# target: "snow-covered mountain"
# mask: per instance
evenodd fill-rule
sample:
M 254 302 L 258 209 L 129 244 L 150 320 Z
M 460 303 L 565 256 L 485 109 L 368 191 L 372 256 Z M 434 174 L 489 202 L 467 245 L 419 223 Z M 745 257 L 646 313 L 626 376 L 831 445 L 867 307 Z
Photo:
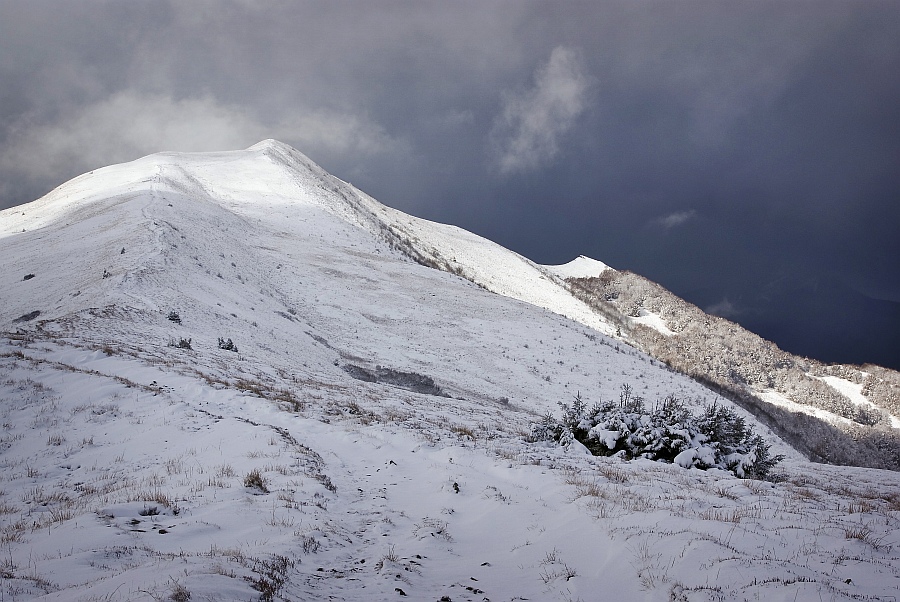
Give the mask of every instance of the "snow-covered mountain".
M 531 441 L 531 424 L 579 394 L 589 402 L 616 399 L 624 384 L 651 402 L 673 394 L 693 408 L 732 402 L 627 343 L 641 344 L 616 308 L 573 293 L 573 283 L 616 272 L 584 257 L 564 266 L 541 266 L 472 233 L 395 212 L 324 171 L 291 147 L 269 139 L 244 151 L 199 154 L 163 153 L 81 175 L 33 203 L 0 212 L 0 420 L 0 599 L 97 600 L 388 600 L 582 600 L 863 599 L 898 595 L 900 560 L 893 551 L 900 532 L 900 475 L 888 471 L 812 464 L 741 407 L 734 409 L 786 459 L 779 482 L 742 480 L 724 471 L 585 455 L 583 447 Z M 827 386 L 847 387 L 845 378 L 822 376 Z M 666 323 L 647 314 L 649 327 Z

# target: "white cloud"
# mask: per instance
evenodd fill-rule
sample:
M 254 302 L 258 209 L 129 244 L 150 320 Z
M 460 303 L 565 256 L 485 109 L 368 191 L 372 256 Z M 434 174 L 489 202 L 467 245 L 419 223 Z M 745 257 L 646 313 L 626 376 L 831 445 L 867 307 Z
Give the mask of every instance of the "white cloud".
M 311 152 L 315 149 L 333 153 L 356 153 L 364 155 L 373 155 L 396 152 L 406 147 L 402 141 L 390 137 L 381 126 L 351 114 L 345 114 L 319 110 L 302 112 L 285 120 L 277 129 L 285 139 L 296 141 L 301 150 L 305 149 Z
M 534 76 L 534 86 L 521 94 L 505 96 L 502 113 L 496 118 L 491 133 L 491 139 L 498 171 L 504 175 L 536 169 L 552 159 L 559 153 L 559 139 L 570 130 L 577 118 L 586 108 L 589 80 L 576 53 L 564 47 L 558 47 L 553 50 L 547 63 L 537 69 Z
M 221 103 L 209 96 L 181 99 L 162 94 L 142 94 L 132 91 L 122 91 L 94 104 L 88 105 L 53 123 L 19 129 L 0 153 L 0 170 L 38 182 L 60 183 L 61 179 L 95 168 L 130 160 L 158 151 L 198 151 L 231 150 L 245 148 L 265 138 L 276 138 L 287 141 L 308 152 L 374 154 L 393 151 L 402 145 L 377 125 L 357 116 L 326 111 L 306 111 L 299 109 L 276 124 L 265 124 L 241 107 Z
M 656 219 L 653 223 L 666 229 L 670 229 L 682 225 L 692 219 L 696 216 L 696 210 L 687 210 L 673 213 Z

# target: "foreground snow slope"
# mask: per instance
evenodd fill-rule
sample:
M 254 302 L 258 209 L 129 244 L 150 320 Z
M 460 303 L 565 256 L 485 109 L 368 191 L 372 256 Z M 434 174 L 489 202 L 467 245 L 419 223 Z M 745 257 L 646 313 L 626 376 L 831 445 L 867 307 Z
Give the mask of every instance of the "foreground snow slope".
M 778 453 L 788 454 L 785 481 L 772 485 L 645 462 L 628 463 L 525 442 L 530 423 L 580 391 L 588 401 L 615 398 L 624 383 L 651 401 L 673 393 L 695 405 L 715 401 L 716 395 L 603 334 L 603 321 L 566 299 L 555 274 L 481 238 L 394 212 L 330 176 L 291 148 L 269 140 L 243 152 L 158 155 L 83 175 L 34 203 L 0 213 L 0 323 L 9 331 L 0 342 L 0 574 L 3 599 L 118 600 L 189 599 L 195 600 L 324 599 L 581 600 L 855 599 L 895 596 L 900 588 L 900 563 L 895 552 L 900 504 L 898 475 L 880 471 L 810 465 L 759 425 Z M 462 272 L 465 279 L 409 261 L 410 256 Z M 232 339 L 238 351 L 219 349 L 219 339 Z

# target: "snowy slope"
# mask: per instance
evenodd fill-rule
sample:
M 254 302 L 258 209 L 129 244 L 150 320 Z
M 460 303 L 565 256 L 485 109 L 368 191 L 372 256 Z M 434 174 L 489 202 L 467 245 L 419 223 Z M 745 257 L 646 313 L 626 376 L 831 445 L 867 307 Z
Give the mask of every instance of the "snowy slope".
M 717 400 L 713 393 L 601 333 L 610 330 L 601 317 L 568 295 L 558 273 L 471 234 L 397 213 L 322 171 L 297 151 L 272 140 L 243 151 L 200 154 L 165 153 L 84 174 L 32 204 L 0 212 L 0 324 L 7 332 L 0 340 L 0 570 L 2 599 L 95 600 L 194 600 L 309 599 L 593 600 L 832 599 L 897 595 L 900 579 L 897 544 L 900 478 L 891 472 L 811 465 L 745 414 L 787 459 L 785 480 L 775 485 L 641 461 L 595 458 L 524 439 L 531 423 L 580 391 L 587 400 L 614 399 L 624 383 L 651 401 L 673 393 L 695 406 Z M 430 261 L 461 273 L 463 277 L 419 265 Z M 232 339 L 238 351 L 220 349 L 219 339 Z
M 820 378 L 830 386 L 845 396 L 853 403 L 859 406 L 872 409 L 879 409 L 874 404 L 865 397 L 862 392 L 863 386 L 842 378 L 830 376 Z M 896 429 L 900 429 L 900 418 L 893 415 L 889 415 L 890 425 Z

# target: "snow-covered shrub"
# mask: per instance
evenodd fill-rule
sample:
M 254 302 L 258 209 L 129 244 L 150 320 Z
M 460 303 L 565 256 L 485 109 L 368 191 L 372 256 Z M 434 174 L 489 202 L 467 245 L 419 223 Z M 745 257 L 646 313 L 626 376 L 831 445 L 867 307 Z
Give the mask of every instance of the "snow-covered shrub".
M 173 338 L 169 340 L 168 346 L 177 348 L 181 349 L 185 349 L 192 350 L 191 341 L 193 340 L 190 338 L 186 339 L 180 338 L 177 340 Z
M 699 417 L 690 413 L 682 401 L 671 395 L 656 404 L 652 410 L 647 408 L 643 399 L 634 395 L 630 386 L 624 385 L 618 402 L 599 403 L 588 409 L 579 393 L 571 405 L 561 402 L 562 417 L 560 421 L 550 413 L 538 424 L 533 427 L 532 437 L 537 440 L 550 440 L 566 447 L 576 441 L 585 446 L 592 454 L 607 456 L 618 455 L 627 459 L 642 458 L 703 469 L 718 467 L 744 478 L 764 478 L 784 456 L 770 456 L 768 444 L 730 408 L 716 404 L 708 406 Z
M 173 311 L 170 311 L 167 317 L 168 320 L 178 324 L 181 324 L 181 320 L 180 316 L 177 311 L 171 310 Z
M 218 345 L 219 349 L 231 351 L 238 352 L 238 348 L 237 347 L 230 338 L 226 339 L 219 337 L 218 340 Z

